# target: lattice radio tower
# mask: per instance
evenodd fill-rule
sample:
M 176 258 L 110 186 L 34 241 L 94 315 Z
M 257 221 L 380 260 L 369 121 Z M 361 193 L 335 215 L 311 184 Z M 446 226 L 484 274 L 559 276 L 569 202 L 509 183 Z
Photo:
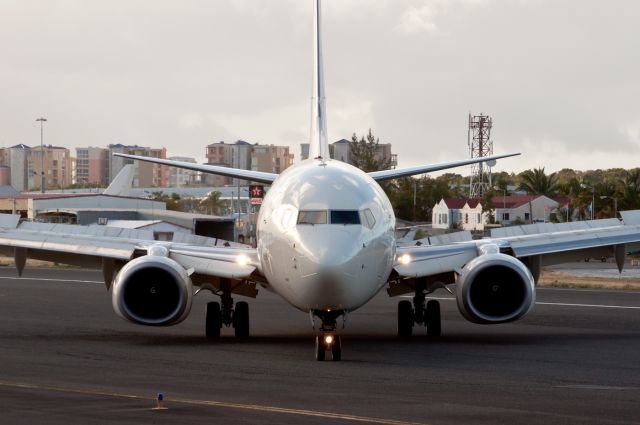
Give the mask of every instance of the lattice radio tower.
M 493 143 L 490 138 L 490 134 L 492 125 L 492 118 L 481 114 L 478 116 L 472 116 L 469 113 L 468 144 L 470 150 L 471 158 L 475 158 L 493 155 Z M 479 163 L 471 165 L 470 190 L 469 198 L 482 198 L 485 193 L 491 188 L 491 168 L 484 163 Z

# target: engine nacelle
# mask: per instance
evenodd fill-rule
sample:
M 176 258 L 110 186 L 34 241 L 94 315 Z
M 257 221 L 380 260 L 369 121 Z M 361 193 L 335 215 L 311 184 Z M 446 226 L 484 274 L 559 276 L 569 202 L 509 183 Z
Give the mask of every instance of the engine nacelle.
M 527 267 L 521 262 L 515 258 L 501 253 L 492 253 L 478 256 L 465 265 L 458 279 L 456 286 L 458 308 L 465 318 L 475 323 L 491 324 L 509 322 L 519 319 L 527 313 L 533 306 L 535 302 L 535 285 L 533 277 Z
M 176 324 L 184 320 L 190 312 L 193 297 L 192 282 L 185 269 L 175 261 L 166 257 L 154 255 L 147 255 L 128 262 L 119 272 L 112 285 L 112 302 L 115 312 L 125 319 L 140 324 L 156 326 L 164 326 Z

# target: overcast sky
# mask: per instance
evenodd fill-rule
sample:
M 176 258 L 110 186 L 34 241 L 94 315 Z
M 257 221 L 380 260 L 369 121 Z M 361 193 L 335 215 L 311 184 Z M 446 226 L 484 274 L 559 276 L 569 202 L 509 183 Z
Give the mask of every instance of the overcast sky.
M 525 0 L 323 0 L 323 18 L 329 141 L 365 133 L 370 127 L 382 142 L 391 142 L 401 167 L 467 158 L 467 113 L 492 115 L 494 153 L 522 152 L 521 158 L 501 160 L 495 169 L 518 172 L 533 167 L 586 169 L 640 166 L 640 1 Z M 178 1 L 0 0 L 0 146 L 40 144 L 37 116 L 47 117 L 44 142 L 71 148 L 118 143 L 167 148 L 170 156 L 191 156 L 204 163 L 205 146 L 211 142 L 240 140 L 290 146 L 298 159 L 300 143 L 309 138 L 311 79 L 312 0 L 236 0 Z

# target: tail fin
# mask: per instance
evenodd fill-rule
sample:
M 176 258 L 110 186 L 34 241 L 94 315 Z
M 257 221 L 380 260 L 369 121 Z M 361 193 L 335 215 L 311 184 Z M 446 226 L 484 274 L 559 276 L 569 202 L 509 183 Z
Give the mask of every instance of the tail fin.
M 127 196 L 132 186 L 133 179 L 134 175 L 134 164 L 126 164 L 120 171 L 116 176 L 108 187 L 104 190 L 103 194 L 106 195 L 123 196 Z
M 321 0 L 314 0 L 314 33 L 313 46 L 314 56 L 313 79 L 312 104 L 311 130 L 310 147 L 310 158 L 319 158 L 325 160 L 330 159 L 326 125 L 326 114 L 322 49 L 321 26 Z

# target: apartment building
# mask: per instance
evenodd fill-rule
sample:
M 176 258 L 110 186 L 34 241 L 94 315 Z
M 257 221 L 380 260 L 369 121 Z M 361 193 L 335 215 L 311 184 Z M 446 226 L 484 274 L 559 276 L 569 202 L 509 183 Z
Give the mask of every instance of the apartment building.
M 193 186 L 199 183 L 199 176 L 197 171 L 179 168 L 177 167 L 169 167 L 169 187 L 180 187 Z M 185 157 L 175 156 L 167 159 L 171 160 L 192 163 L 196 163 L 196 159 L 189 157 Z
M 44 164 L 45 188 L 63 188 L 72 184 L 72 158 L 68 149 L 63 147 L 48 145 L 42 147 L 38 146 L 30 148 L 27 167 L 28 189 L 40 190 L 42 179 L 42 167 Z
M 242 140 L 232 143 L 226 143 L 223 141 L 207 145 L 205 154 L 207 159 L 207 164 L 212 165 L 276 173 L 280 173 L 293 163 L 293 154 L 290 154 L 289 147 L 283 146 L 252 144 Z M 213 186 L 222 186 L 230 184 L 237 184 L 236 179 L 219 176 L 209 175 L 205 177 L 205 184 Z
M 8 179 L 5 183 L 9 184 L 19 191 L 24 191 L 28 190 L 29 186 L 28 166 L 30 153 L 31 151 L 29 146 L 23 144 L 19 144 L 11 147 L 0 149 L 0 165 L 10 169 L 6 172 L 9 174 Z
M 109 155 L 109 150 L 105 148 L 93 147 L 76 148 L 75 175 L 75 183 L 82 184 L 98 184 L 106 187 L 109 183 L 109 163 L 108 159 Z
M 134 164 L 134 170 L 133 187 L 167 187 L 169 182 L 169 176 L 168 167 L 162 165 L 139 161 L 135 161 L 125 158 L 113 156 L 113 153 L 120 153 L 166 159 L 166 148 L 157 148 L 143 147 L 136 145 L 110 144 L 108 147 L 108 168 L 109 182 L 113 179 L 126 164 Z

